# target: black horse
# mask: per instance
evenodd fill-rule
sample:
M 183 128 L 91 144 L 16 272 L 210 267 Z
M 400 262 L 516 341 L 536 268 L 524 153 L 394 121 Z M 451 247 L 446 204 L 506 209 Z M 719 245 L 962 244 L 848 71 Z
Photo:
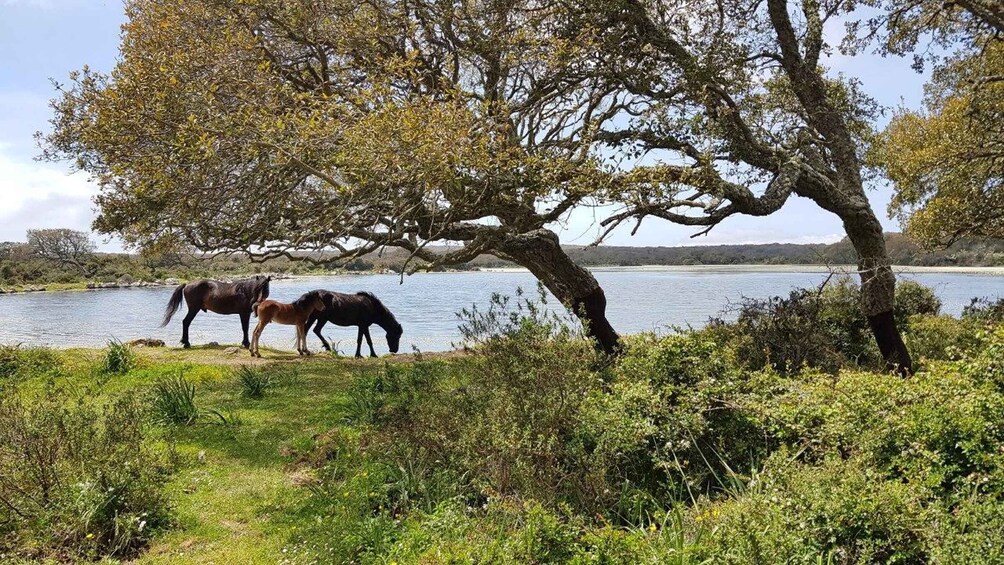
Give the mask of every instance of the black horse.
M 397 353 L 403 329 L 392 314 L 376 296 L 368 292 L 359 292 L 354 295 L 323 290 L 317 290 L 326 306 L 323 312 L 314 312 L 306 323 L 306 329 L 309 330 L 316 320 L 317 324 L 313 331 L 320 339 L 325 349 L 331 351 L 330 345 L 323 336 L 321 330 L 328 321 L 340 326 L 358 326 L 356 357 L 361 357 L 361 344 L 365 336 L 372 357 L 376 357 L 369 331 L 369 325 L 376 324 L 385 330 L 388 345 L 391 353 Z
M 262 301 L 268 297 L 271 276 L 258 275 L 250 278 L 233 282 L 212 281 L 203 279 L 179 286 L 174 292 L 167 306 L 161 327 L 166 326 L 180 307 L 183 297 L 187 304 L 188 311 L 184 319 L 181 343 L 186 348 L 190 348 L 189 335 L 189 326 L 199 311 L 212 311 L 223 315 L 239 314 L 243 332 L 243 347 L 248 348 L 250 344 L 248 333 L 252 304 Z

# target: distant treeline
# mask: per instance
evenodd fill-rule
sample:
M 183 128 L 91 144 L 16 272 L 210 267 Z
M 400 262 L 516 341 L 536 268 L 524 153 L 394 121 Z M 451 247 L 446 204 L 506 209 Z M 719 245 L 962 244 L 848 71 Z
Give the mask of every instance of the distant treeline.
M 55 284 L 74 284 L 86 282 L 152 281 L 173 278 L 186 280 L 205 277 L 227 277 L 263 272 L 293 274 L 306 274 L 338 270 L 362 272 L 375 271 L 399 271 L 404 268 L 409 254 L 399 249 L 389 249 L 347 262 L 327 262 L 315 263 L 279 258 L 257 263 L 238 255 L 212 257 L 193 253 L 164 255 L 153 257 L 128 254 L 98 253 L 85 242 L 75 246 L 68 244 L 67 237 L 86 238 L 83 233 L 57 230 L 38 230 L 31 243 L 8 242 L 0 243 L 0 287 Z M 729 245 L 680 247 L 566 246 L 566 250 L 577 263 L 587 266 L 795 264 L 854 264 L 855 258 L 853 248 L 847 240 L 831 244 L 787 244 Z M 886 236 L 890 256 L 895 264 L 911 266 L 1004 266 L 1004 241 L 964 240 L 945 250 L 926 252 L 902 234 L 891 233 Z M 457 270 L 515 266 L 492 256 L 483 256 L 469 263 L 447 267 Z
M 791 264 L 854 264 L 856 260 L 853 248 L 847 239 L 831 244 L 792 244 L 780 243 L 749 245 L 730 245 L 671 247 L 636 247 L 602 246 L 594 247 L 566 246 L 565 250 L 578 264 L 588 266 L 694 265 L 731 265 L 754 264 L 778 265 Z M 946 250 L 925 251 L 901 233 L 887 233 L 886 238 L 889 254 L 894 264 L 912 266 L 1004 266 L 1004 240 L 962 240 Z M 483 256 L 470 263 L 471 267 L 493 267 L 512 266 L 512 264 L 490 256 Z M 393 258 L 394 254 L 384 257 L 384 261 Z

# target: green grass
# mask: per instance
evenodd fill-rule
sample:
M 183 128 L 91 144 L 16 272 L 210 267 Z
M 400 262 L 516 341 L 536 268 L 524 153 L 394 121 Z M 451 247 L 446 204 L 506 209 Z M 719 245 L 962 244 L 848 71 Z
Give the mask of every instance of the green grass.
M 239 425 L 221 425 L 210 419 L 196 421 L 193 425 L 165 431 L 165 438 L 172 438 L 183 463 L 168 485 L 178 526 L 157 539 L 148 550 L 137 559 L 136 563 L 276 563 L 287 554 L 290 545 L 301 538 L 302 523 L 316 520 L 305 503 L 311 492 L 301 486 L 290 453 L 310 445 L 312 437 L 338 425 L 344 417 L 345 392 L 352 373 L 362 367 L 373 366 L 380 361 L 334 360 L 328 357 L 316 357 L 299 364 L 296 373 L 280 372 L 268 395 L 260 399 L 246 398 L 232 375 L 231 366 L 239 362 L 250 364 L 252 360 L 205 349 L 148 351 L 140 355 L 139 367 L 123 375 L 97 382 L 89 369 L 102 357 L 102 352 L 81 349 L 61 352 L 65 368 L 64 384 L 90 389 L 95 398 L 117 395 L 129 390 L 150 391 L 160 380 L 182 372 L 198 389 L 198 406 L 238 417 Z M 44 377 L 22 381 L 22 390 L 43 390 Z M 295 355 L 272 353 L 270 360 L 295 359 Z

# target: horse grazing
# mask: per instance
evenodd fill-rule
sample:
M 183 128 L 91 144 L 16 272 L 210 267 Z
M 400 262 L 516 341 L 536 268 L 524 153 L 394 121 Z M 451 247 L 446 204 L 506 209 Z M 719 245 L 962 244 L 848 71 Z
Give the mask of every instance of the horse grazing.
M 255 311 L 258 321 L 254 330 L 250 350 L 252 357 L 261 357 L 258 346 L 260 337 L 263 330 L 270 322 L 295 326 L 297 335 L 297 352 L 302 355 L 309 355 L 306 342 L 307 320 L 313 313 L 324 311 L 325 306 L 317 291 L 312 291 L 305 294 L 290 304 L 281 303 L 273 300 L 263 300 L 257 303 Z
M 178 286 L 168 303 L 161 327 L 166 326 L 180 307 L 183 298 L 187 304 L 188 311 L 183 321 L 183 326 L 181 343 L 188 349 L 191 345 L 189 339 L 189 326 L 199 311 L 211 311 L 223 315 L 239 314 L 243 332 L 242 346 L 246 348 L 250 345 L 248 333 L 252 304 L 268 298 L 271 276 L 258 275 L 250 278 L 233 282 L 223 282 L 203 279 Z
M 376 324 L 385 329 L 388 346 L 391 353 L 397 353 L 403 329 L 392 314 L 376 296 L 368 292 L 359 292 L 355 294 L 348 294 L 322 290 L 316 291 L 322 297 L 325 307 L 323 312 L 312 314 L 306 325 L 307 331 L 317 321 L 314 332 L 320 339 L 325 349 L 331 351 L 330 346 L 321 333 L 323 326 L 328 322 L 341 326 L 359 326 L 355 357 L 361 357 L 361 345 L 364 336 L 369 347 L 371 356 L 376 357 L 369 331 L 369 325 Z

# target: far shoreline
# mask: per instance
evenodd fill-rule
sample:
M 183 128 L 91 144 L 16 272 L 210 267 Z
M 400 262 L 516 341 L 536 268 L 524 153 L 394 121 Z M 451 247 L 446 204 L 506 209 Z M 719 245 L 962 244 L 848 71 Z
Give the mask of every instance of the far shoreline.
M 759 273 L 833 273 L 837 275 L 857 275 L 857 267 L 853 265 L 763 264 L 712 264 L 708 265 L 634 265 L 630 266 L 610 265 L 584 266 L 591 272 L 687 273 L 724 274 Z M 3 288 L 0 296 L 117 290 L 160 288 L 171 288 L 183 282 L 172 284 L 149 282 L 87 288 L 88 282 L 48 285 L 29 285 L 25 287 Z M 965 274 L 988 276 L 1004 276 L 1004 266 L 926 266 L 892 265 L 895 275 L 928 273 Z M 333 272 L 289 275 L 279 274 L 275 282 L 286 280 L 305 280 L 329 277 L 351 277 L 385 275 L 402 276 L 394 271 L 331 271 Z M 411 275 L 440 275 L 474 273 L 491 274 L 518 273 L 530 273 L 527 269 L 520 267 L 479 267 L 467 270 L 417 271 Z M 236 277 L 220 277 L 221 280 L 231 280 L 255 275 L 248 274 Z
M 857 274 L 857 267 L 853 265 L 762 264 L 724 264 L 720 265 L 686 265 L 586 266 L 588 270 L 595 272 L 680 272 L 731 273 L 763 272 L 768 273 L 818 273 Z M 892 265 L 895 274 L 936 273 L 976 274 L 999 276 L 1004 275 L 1004 266 L 928 266 Z M 495 268 L 481 268 L 479 272 L 518 273 L 528 273 L 527 269 L 520 267 L 497 267 Z

